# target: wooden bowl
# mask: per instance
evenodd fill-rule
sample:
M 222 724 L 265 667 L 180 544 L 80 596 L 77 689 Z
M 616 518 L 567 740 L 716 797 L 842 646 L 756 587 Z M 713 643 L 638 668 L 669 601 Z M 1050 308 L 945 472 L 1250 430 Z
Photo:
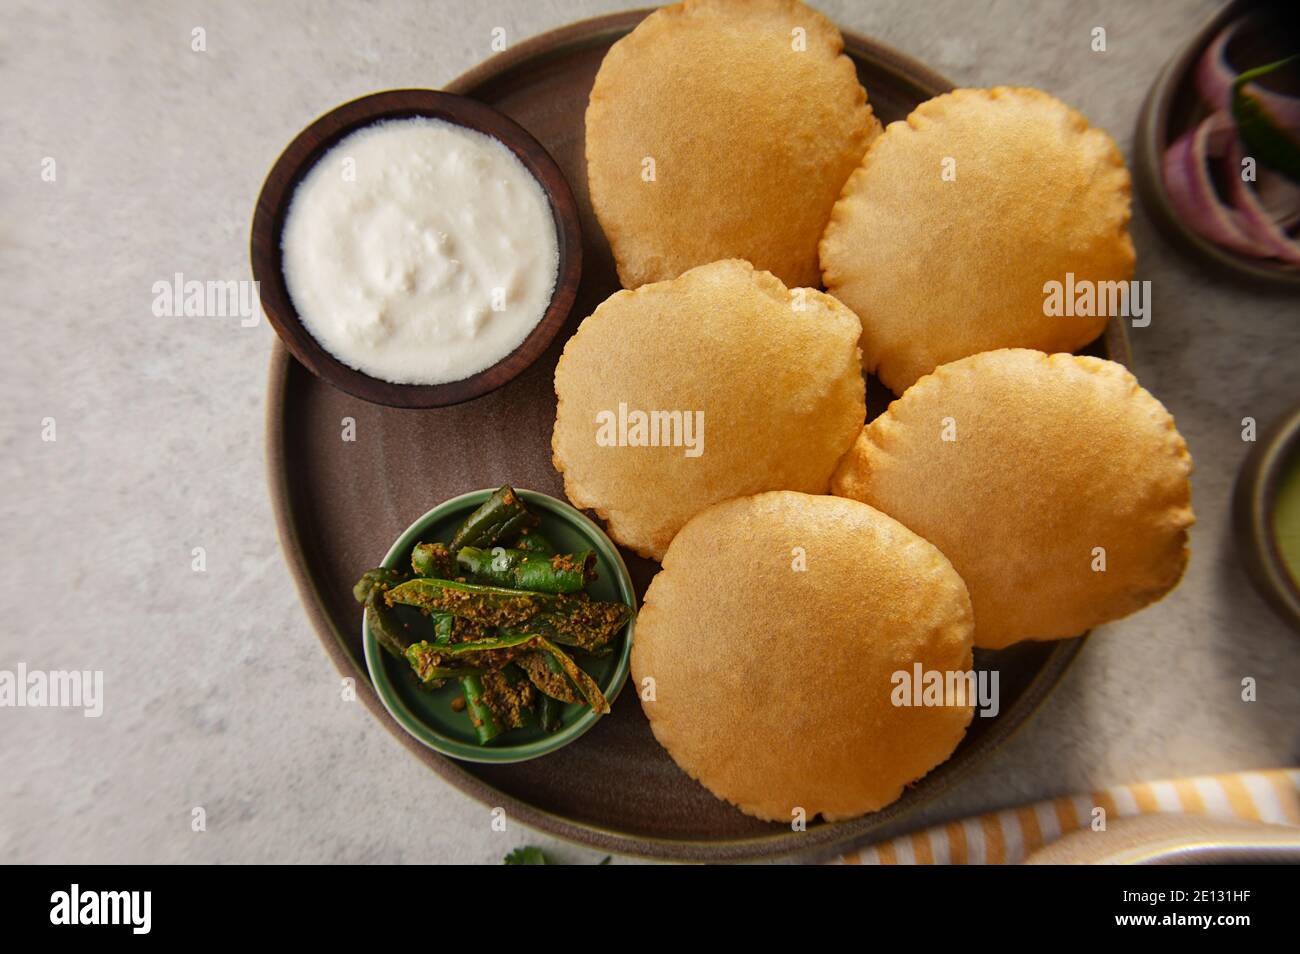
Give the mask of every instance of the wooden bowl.
M 251 264 L 265 314 L 292 355 L 311 372 L 338 389 L 370 402 L 398 408 L 427 408 L 457 404 L 493 391 L 516 377 L 547 349 L 573 306 L 581 278 L 582 244 L 577 205 L 567 180 L 548 152 L 530 133 L 498 111 L 472 98 L 433 90 L 407 89 L 375 93 L 344 104 L 316 119 L 293 140 L 273 165 L 257 201 L 250 240 Z M 490 135 L 511 150 L 540 184 L 548 198 L 556 226 L 559 262 L 556 286 L 546 312 L 524 341 L 511 353 L 483 371 L 457 381 L 433 385 L 398 384 L 378 379 L 346 365 L 324 348 L 304 326 L 288 294 L 282 268 L 281 236 L 288 207 L 299 182 L 327 150 L 351 132 L 379 121 L 414 117 L 436 118 Z
M 1160 231 L 1177 247 L 1211 267 L 1221 275 L 1244 280 L 1254 286 L 1293 289 L 1300 285 L 1300 269 L 1277 260 L 1252 258 L 1223 247 L 1189 228 L 1173 206 L 1164 183 L 1162 160 L 1169 145 L 1206 115 L 1194 86 L 1194 71 L 1205 49 L 1228 24 L 1246 14 L 1256 5 L 1254 0 L 1233 0 L 1213 15 L 1174 59 L 1165 66 L 1149 92 L 1140 113 L 1135 134 L 1133 171 L 1135 184 L 1145 207 Z

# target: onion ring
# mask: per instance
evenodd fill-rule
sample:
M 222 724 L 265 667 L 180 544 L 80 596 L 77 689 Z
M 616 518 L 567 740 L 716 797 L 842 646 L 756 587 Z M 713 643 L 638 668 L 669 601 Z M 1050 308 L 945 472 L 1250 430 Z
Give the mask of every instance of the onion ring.
M 1241 212 L 1222 203 L 1209 172 L 1209 157 L 1223 155 L 1235 137 L 1231 121 L 1226 112 L 1215 112 L 1172 144 L 1163 157 L 1162 170 L 1166 188 L 1173 205 L 1189 227 L 1210 240 L 1238 252 L 1255 257 L 1268 257 L 1273 253 L 1270 246 L 1253 237 L 1243 222 Z

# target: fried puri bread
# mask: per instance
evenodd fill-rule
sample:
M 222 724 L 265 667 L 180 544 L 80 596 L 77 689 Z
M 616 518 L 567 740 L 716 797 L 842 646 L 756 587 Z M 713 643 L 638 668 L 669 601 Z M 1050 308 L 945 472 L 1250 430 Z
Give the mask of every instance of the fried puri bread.
M 1135 253 L 1126 228 L 1130 218 L 1130 178 L 1113 139 L 1056 98 L 1034 89 L 961 89 L 922 103 L 905 121 L 890 124 L 845 185 L 819 248 L 825 288 L 855 311 L 863 322 L 863 364 L 897 394 L 941 364 L 984 351 L 1012 347 L 1073 352 L 1097 337 L 1106 326 L 1106 315 L 1045 315 L 1046 283 L 1056 281 L 1127 282 L 1133 275 Z
M 614 294 L 586 318 L 566 346 L 555 371 L 557 410 L 552 442 L 554 466 L 563 474 L 566 494 L 577 506 L 597 510 L 614 539 L 644 556 L 660 559 L 675 533 L 698 511 L 725 498 L 781 488 L 825 494 L 837 461 L 852 444 L 865 418 L 864 387 L 857 344 L 860 326 L 855 315 L 832 297 L 811 289 L 788 290 L 776 277 L 731 259 L 692 269 L 677 279 Z
M 689 0 L 654 12 L 609 50 L 595 79 L 586 116 L 586 156 L 591 203 L 612 250 L 622 284 L 628 288 L 676 277 L 692 267 L 728 257 L 743 258 L 794 286 L 820 286 L 817 245 L 842 186 L 879 130 L 836 26 L 819 13 L 793 0 Z
M 972 609 L 962 580 L 939 550 L 893 519 L 854 500 L 789 492 L 771 492 L 722 502 L 695 516 L 674 539 L 640 610 L 631 662 L 634 681 L 656 738 L 685 772 L 750 816 L 789 823 L 800 808 L 809 818 L 843 819 L 879 809 L 898 799 L 905 787 L 948 758 L 963 737 L 973 713 L 969 698 L 945 697 L 946 704 L 928 707 L 894 705 L 895 674 L 915 670 L 966 673 L 972 666 Z
M 1067 638 L 1129 614 L 1161 598 L 1179 582 L 1188 558 L 1191 456 L 1168 411 L 1119 364 L 1095 358 L 1007 348 L 945 364 L 913 385 L 864 431 L 839 466 L 833 482 L 834 493 L 860 500 L 889 514 L 942 550 L 967 584 L 974 608 L 977 647 L 1000 648 L 1022 640 Z

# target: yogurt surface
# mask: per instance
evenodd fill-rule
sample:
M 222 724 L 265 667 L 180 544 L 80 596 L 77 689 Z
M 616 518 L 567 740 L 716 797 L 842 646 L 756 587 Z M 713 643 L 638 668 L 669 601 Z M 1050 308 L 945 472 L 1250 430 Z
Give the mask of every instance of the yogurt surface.
M 305 327 L 336 358 L 362 373 L 398 384 L 437 384 L 460 380 L 488 368 L 515 349 L 543 317 L 553 294 L 558 275 L 558 238 L 548 199 L 540 184 L 507 146 L 485 134 L 431 117 L 380 122 L 350 134 L 325 153 L 299 184 L 290 203 L 281 239 L 283 270 L 288 292 Z

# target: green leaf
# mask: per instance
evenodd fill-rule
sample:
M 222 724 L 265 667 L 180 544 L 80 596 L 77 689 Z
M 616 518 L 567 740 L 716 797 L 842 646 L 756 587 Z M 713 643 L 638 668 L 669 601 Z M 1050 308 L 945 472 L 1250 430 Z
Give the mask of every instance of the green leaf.
M 504 859 L 504 865 L 546 865 L 550 863 L 541 848 L 534 846 L 522 846 L 509 853 Z
M 1282 174 L 1292 181 L 1300 182 L 1300 143 L 1295 142 L 1294 133 L 1281 126 L 1259 98 L 1247 89 L 1248 83 L 1296 61 L 1297 55 L 1243 72 L 1234 82 L 1232 96 L 1232 113 L 1241 138 L 1252 156 L 1264 165 Z

